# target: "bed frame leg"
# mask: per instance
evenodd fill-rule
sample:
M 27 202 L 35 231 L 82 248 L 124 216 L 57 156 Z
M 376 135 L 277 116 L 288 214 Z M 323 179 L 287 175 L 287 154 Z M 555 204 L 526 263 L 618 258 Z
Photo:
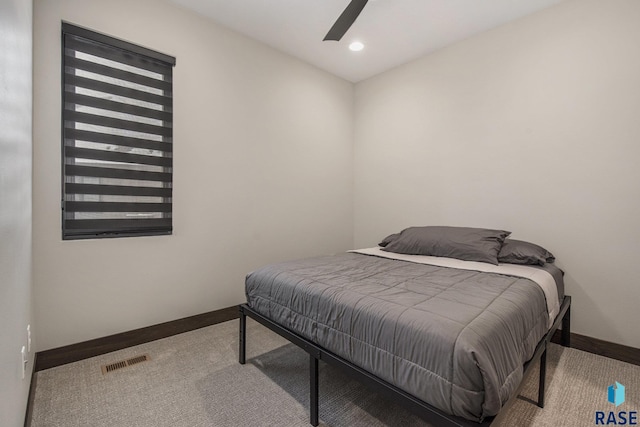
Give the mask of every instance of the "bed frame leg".
M 570 347 L 570 326 L 571 308 L 570 304 L 562 320 L 561 341 L 561 345 L 565 347 Z
M 319 393 L 318 370 L 318 360 L 315 356 L 310 354 L 309 356 L 310 366 L 310 372 L 309 370 L 310 378 L 310 424 L 315 427 L 319 425 Z
M 540 408 L 544 408 L 545 385 L 546 377 L 547 348 L 546 347 L 540 358 L 540 371 L 538 397 L 538 405 Z
M 245 364 L 246 358 L 246 315 L 241 306 L 239 310 L 240 311 L 239 324 L 239 364 Z

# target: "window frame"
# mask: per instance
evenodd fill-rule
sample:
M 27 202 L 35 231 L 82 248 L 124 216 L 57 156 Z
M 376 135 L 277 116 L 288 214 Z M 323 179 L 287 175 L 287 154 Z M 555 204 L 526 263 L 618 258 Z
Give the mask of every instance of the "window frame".
M 63 21 L 61 32 L 61 205 L 62 239 L 69 240 L 140 236 L 172 235 L 173 230 L 173 67 L 177 63 L 174 57 Z M 150 120 L 161 123 L 146 126 L 156 139 L 134 135 L 138 131 L 128 132 L 126 126 L 120 128 L 118 123 L 128 123 L 143 129 L 148 116 L 134 111 L 147 109 L 130 99 L 133 104 L 120 100 L 117 107 L 108 98 L 116 93 L 103 91 L 103 95 L 84 96 L 94 101 L 111 103 L 110 108 L 98 107 L 99 112 L 79 113 L 76 105 L 92 108 L 92 106 L 74 102 L 78 97 L 77 72 L 83 68 L 76 68 L 77 56 L 71 56 L 72 60 L 68 60 L 67 48 L 74 52 L 83 52 L 72 47 L 74 43 L 90 45 L 106 53 L 97 59 L 114 61 L 108 55 L 124 58 L 118 66 L 139 68 L 158 67 L 160 78 L 155 77 L 154 84 L 160 85 L 162 104 L 150 114 L 159 117 Z M 141 150 L 140 146 L 147 146 L 152 155 L 132 153 L 121 154 L 108 148 L 88 149 L 78 147 L 77 141 L 85 142 L 79 134 L 84 133 L 94 138 L 111 140 L 112 148 L 133 147 L 130 151 Z M 98 73 L 102 78 L 119 80 L 109 73 L 120 73 L 121 68 L 103 64 L 99 61 L 89 61 L 90 65 L 107 69 L 104 73 Z M 97 168 L 88 174 L 78 171 L 79 167 L 71 168 L 77 159 L 89 159 L 97 154 L 93 165 L 84 166 Z M 77 124 L 91 125 L 91 119 L 108 131 L 78 129 Z M 135 78 L 115 85 L 125 90 L 135 83 Z M 150 203 L 138 200 L 145 197 L 160 199 L 162 203 Z M 140 175 L 140 178 L 117 178 L 117 174 Z M 104 184 L 102 178 L 120 180 L 117 184 Z M 98 183 L 85 185 L 82 181 L 87 178 L 97 179 Z M 77 213 L 88 213 L 96 218 L 76 218 Z M 90 195 L 98 196 L 98 201 L 93 202 L 82 199 Z M 119 116 L 131 115 L 135 120 L 114 117 L 101 111 Z M 137 179 L 139 184 L 123 182 L 128 179 Z M 106 171 L 106 176 L 94 175 L 99 171 Z M 92 153 L 83 158 L 82 151 Z M 81 115 L 90 120 L 75 119 Z M 108 144 L 94 139 L 94 143 Z M 108 197 L 118 201 L 104 201 Z M 149 173 L 149 169 L 162 171 Z M 131 75 L 135 73 L 122 72 Z

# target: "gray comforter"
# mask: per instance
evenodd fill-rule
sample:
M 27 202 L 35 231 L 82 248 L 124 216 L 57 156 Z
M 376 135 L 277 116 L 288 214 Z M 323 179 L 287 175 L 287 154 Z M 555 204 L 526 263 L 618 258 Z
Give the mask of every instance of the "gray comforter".
M 445 412 L 476 421 L 495 415 L 514 392 L 522 379 L 524 362 L 531 358 L 537 344 L 547 331 L 548 317 L 544 293 L 537 284 L 527 279 L 510 276 L 419 264 L 353 253 L 280 263 L 261 268 L 247 275 L 246 288 L 248 305 L 270 319 Z

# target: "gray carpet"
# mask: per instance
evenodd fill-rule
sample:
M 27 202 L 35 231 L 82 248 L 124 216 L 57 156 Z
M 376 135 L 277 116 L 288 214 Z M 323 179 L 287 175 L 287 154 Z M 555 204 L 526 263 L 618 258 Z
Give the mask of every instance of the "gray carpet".
M 108 427 L 123 426 L 157 427 L 236 426 L 308 426 L 308 359 L 306 353 L 249 319 L 247 338 L 247 364 L 243 366 L 237 363 L 238 321 L 232 321 L 78 362 L 39 372 L 31 427 L 78 426 Z M 537 373 L 528 378 L 520 397 L 500 421 L 500 426 L 594 426 L 594 411 L 623 411 L 640 410 L 640 367 L 552 344 L 548 366 L 546 407 L 542 410 L 530 401 L 537 398 Z M 325 364 L 320 363 L 320 419 L 323 426 L 425 426 L 424 422 L 402 408 L 384 399 Z M 152 360 L 102 375 L 101 366 L 136 356 L 147 352 Z M 617 408 L 607 402 L 607 387 L 616 380 L 626 386 L 626 402 Z

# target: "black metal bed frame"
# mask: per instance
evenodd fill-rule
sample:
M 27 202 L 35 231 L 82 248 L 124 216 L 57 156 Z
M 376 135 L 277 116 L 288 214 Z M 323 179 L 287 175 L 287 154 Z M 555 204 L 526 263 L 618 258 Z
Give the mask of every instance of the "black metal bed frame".
M 537 405 L 542 408 L 544 404 L 546 370 L 547 348 L 555 332 L 562 322 L 561 339 L 561 344 L 566 347 L 570 347 L 570 316 L 571 296 L 565 296 L 557 316 L 551 328 L 538 344 L 531 359 L 524 364 L 524 373 L 523 380 L 514 394 L 505 404 L 498 415 L 479 423 L 448 414 L 430 405 L 410 394 L 355 365 L 276 323 L 255 311 L 246 304 L 239 305 L 240 316 L 239 339 L 239 364 L 245 364 L 246 358 L 246 317 L 248 316 L 285 338 L 305 351 L 309 354 L 310 408 L 310 424 L 317 427 L 319 423 L 319 397 L 318 364 L 320 360 L 338 368 L 370 388 L 393 401 L 402 405 L 426 421 L 439 426 L 475 427 L 482 426 L 488 426 L 506 412 L 506 408 L 514 403 L 525 381 L 536 361 L 540 360 L 538 399 Z

